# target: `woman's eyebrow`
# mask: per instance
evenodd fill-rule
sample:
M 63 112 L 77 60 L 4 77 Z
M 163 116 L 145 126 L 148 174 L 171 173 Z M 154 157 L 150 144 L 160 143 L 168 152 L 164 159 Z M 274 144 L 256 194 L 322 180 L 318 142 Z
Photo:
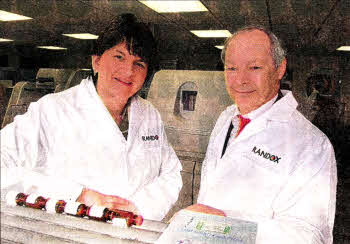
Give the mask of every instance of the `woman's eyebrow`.
M 126 54 L 124 52 L 120 50 L 116 50 L 116 52 L 121 54 L 124 55 Z
M 146 63 L 144 59 L 140 57 L 134 61 L 142 62 Z
M 134 60 L 138 62 L 142 62 L 146 63 L 146 61 L 142 58 L 137 55 L 129 54 L 131 55 L 137 58 Z M 125 52 L 124 52 L 121 50 L 115 50 L 116 53 L 119 53 L 123 55 L 124 56 L 125 56 Z

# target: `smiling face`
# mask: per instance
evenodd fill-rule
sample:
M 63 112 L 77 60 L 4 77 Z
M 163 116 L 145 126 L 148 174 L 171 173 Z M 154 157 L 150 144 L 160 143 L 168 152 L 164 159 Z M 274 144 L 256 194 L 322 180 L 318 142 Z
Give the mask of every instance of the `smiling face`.
M 258 108 L 273 98 L 278 93 L 279 87 L 279 80 L 283 77 L 286 66 L 286 60 L 284 59 L 280 66 L 276 70 L 270 49 L 270 41 L 267 35 L 263 32 L 259 30 L 250 30 L 248 31 L 244 31 L 236 35 L 227 46 L 225 58 L 225 75 L 226 89 L 230 96 L 237 105 L 242 114 L 246 114 Z
M 122 42 L 105 51 L 101 56 L 94 55 L 92 58 L 93 67 L 94 71 L 98 73 L 97 88 L 98 93 L 110 97 L 118 97 L 119 99 L 126 100 L 140 90 L 144 84 L 147 73 L 148 65 L 140 57 L 130 54 L 128 50 L 125 42 Z

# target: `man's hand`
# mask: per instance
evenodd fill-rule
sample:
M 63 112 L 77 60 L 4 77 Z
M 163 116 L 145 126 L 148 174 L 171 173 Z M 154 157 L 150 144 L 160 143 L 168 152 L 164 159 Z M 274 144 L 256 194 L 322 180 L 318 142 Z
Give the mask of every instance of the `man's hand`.
M 138 211 L 136 207 L 132 202 L 120 197 L 116 196 L 103 194 L 96 191 L 90 189 L 84 188 L 81 194 L 76 201 L 84 204 L 88 206 L 96 205 L 105 207 L 111 209 L 111 210 L 116 209 L 128 211 L 130 211 L 136 214 L 138 213 Z
M 224 212 L 221 210 L 214 208 L 211 207 L 206 205 L 200 204 L 196 204 L 189 206 L 184 210 L 186 210 L 203 213 L 215 215 L 222 216 L 226 216 Z M 169 223 L 176 217 L 179 212 L 176 212 L 171 218 L 168 222 Z
M 214 208 L 211 207 L 206 205 L 200 204 L 195 204 L 186 208 L 186 210 L 190 210 L 191 211 L 204 213 L 209 214 L 222 216 L 226 216 L 224 212 L 221 210 Z

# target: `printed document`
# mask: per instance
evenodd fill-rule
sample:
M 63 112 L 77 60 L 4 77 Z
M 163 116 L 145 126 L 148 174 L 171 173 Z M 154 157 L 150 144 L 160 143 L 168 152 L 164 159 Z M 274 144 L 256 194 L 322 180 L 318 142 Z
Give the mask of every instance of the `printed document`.
M 187 210 L 182 210 L 172 219 L 170 224 L 160 237 L 156 243 L 159 244 L 255 244 L 256 235 L 258 226 L 257 223 L 236 219 L 214 215 L 195 212 Z

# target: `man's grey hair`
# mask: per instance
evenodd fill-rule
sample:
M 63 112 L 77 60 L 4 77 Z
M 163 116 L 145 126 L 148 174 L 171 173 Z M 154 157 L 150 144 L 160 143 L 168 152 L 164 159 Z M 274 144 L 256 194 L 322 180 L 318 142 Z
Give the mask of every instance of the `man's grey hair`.
M 224 65 L 225 63 L 225 56 L 228 45 L 233 38 L 239 34 L 243 32 L 257 30 L 259 30 L 265 33 L 268 37 L 270 41 L 271 46 L 270 47 L 270 52 L 271 52 L 274 63 L 276 69 L 279 67 L 286 56 L 286 51 L 283 49 L 281 41 L 276 35 L 264 27 L 263 26 L 255 25 L 249 25 L 251 26 L 246 26 L 241 28 L 236 31 L 229 37 L 225 40 L 224 48 L 223 49 L 221 53 L 221 59 Z

